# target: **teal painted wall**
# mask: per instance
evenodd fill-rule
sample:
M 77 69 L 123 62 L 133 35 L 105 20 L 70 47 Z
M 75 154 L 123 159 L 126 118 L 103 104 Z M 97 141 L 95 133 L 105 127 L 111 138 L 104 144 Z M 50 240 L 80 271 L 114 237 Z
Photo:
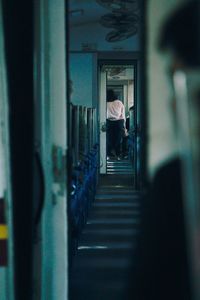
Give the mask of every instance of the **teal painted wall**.
M 95 78 L 94 61 L 94 54 L 92 53 L 71 53 L 70 56 L 70 77 L 73 82 L 73 91 L 71 97 L 71 102 L 75 105 L 81 105 L 89 107 L 92 107 L 94 99 L 93 98 L 95 86 L 94 82 Z

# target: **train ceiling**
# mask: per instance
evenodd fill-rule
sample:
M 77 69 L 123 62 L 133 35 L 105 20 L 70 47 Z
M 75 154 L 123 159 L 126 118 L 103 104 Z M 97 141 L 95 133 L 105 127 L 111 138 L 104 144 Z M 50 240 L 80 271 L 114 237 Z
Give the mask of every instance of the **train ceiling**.
M 113 43 L 125 40 L 137 35 L 139 27 L 140 13 L 139 4 L 138 0 L 70 0 L 70 27 L 79 27 L 88 24 L 92 26 L 100 25 L 103 28 L 107 29 L 104 39 L 109 43 Z

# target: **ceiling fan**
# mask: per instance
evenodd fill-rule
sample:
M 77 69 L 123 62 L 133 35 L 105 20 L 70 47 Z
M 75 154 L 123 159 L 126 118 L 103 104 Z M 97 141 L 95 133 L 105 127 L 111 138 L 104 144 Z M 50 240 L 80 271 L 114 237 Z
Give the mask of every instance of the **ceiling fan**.
M 129 13 L 124 14 L 122 13 L 112 13 L 104 15 L 103 15 L 100 20 L 100 24 L 105 27 L 109 28 L 113 28 L 119 30 L 127 30 L 137 24 L 139 20 L 139 16 L 137 14 Z
M 118 67 L 112 67 L 107 69 L 108 75 L 112 77 L 120 74 L 126 70 L 126 68 L 122 66 L 123 67 L 119 66 L 116 66 Z
M 99 21 L 101 25 L 107 28 L 113 28 L 114 30 L 110 32 L 106 35 L 106 41 L 111 42 L 115 42 L 124 40 L 136 34 L 138 30 L 137 29 L 139 20 L 138 9 L 138 0 L 96 0 L 96 2 L 106 8 L 111 9 L 111 13 L 102 16 Z
M 122 41 L 129 38 L 130 37 L 136 34 L 137 32 L 137 28 L 135 27 L 133 27 L 132 30 L 128 31 L 124 30 L 120 30 L 116 31 L 115 30 L 110 32 L 106 35 L 106 41 L 111 42 L 117 42 Z

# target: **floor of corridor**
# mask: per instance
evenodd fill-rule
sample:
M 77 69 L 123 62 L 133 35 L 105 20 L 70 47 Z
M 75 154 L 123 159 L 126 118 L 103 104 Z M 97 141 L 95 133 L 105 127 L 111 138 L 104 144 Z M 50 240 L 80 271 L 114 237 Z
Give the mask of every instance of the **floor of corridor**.
M 131 284 L 131 276 L 135 262 L 134 251 L 137 241 L 140 223 L 140 193 L 134 190 L 133 185 L 133 176 L 131 176 L 131 170 L 127 161 L 122 162 L 109 162 L 111 166 L 111 170 L 109 175 L 102 175 L 100 178 L 96 198 L 92 206 L 88 220 L 81 237 L 78 247 L 78 252 L 74 259 L 71 277 L 70 292 L 70 300 L 124 300 L 129 299 L 127 292 Z M 112 172 L 112 168 L 119 170 L 114 173 Z M 129 171 L 123 171 L 123 164 L 125 169 Z

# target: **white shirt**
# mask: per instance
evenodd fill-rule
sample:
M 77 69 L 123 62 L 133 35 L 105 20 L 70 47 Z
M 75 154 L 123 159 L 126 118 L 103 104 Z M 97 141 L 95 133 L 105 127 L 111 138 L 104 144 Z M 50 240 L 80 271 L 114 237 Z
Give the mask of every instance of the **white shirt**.
M 123 119 L 125 122 L 125 111 L 123 103 L 119 100 L 115 100 L 111 102 L 107 102 L 107 119 L 112 120 L 114 121 Z

